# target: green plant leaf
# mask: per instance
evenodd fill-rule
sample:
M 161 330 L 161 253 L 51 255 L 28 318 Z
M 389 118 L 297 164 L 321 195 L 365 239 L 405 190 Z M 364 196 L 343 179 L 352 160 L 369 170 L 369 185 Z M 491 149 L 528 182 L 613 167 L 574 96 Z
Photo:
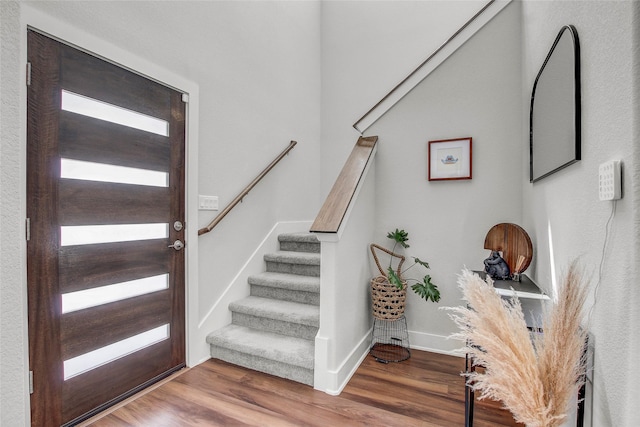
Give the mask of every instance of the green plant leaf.
M 397 229 L 393 232 L 389 232 L 387 236 L 389 238 L 399 244 L 405 248 L 407 248 L 410 246 L 405 242 L 408 241 L 408 233 L 404 230 L 399 230 Z
M 403 285 L 402 281 L 401 280 L 391 266 L 388 269 L 388 279 L 391 284 L 395 285 L 398 289 L 402 289 Z
M 418 258 L 414 257 L 414 262 L 423 266 L 428 269 L 430 269 L 428 262 L 424 261 L 422 261 Z
M 412 285 L 412 290 L 422 298 L 426 300 L 430 300 L 437 303 L 440 299 L 440 293 L 436 285 L 431 282 L 431 278 L 428 274 L 423 278 L 423 282 Z

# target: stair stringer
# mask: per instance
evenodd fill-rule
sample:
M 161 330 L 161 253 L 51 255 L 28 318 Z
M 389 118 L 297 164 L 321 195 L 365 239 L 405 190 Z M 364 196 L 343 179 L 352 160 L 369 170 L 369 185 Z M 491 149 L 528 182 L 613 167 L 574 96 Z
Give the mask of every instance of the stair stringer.
M 206 355 L 200 362 L 210 359 L 206 337 L 208 333 L 230 324 L 232 320 L 232 314 L 229 308 L 229 304 L 250 296 L 250 286 L 248 282 L 249 276 L 265 271 L 264 255 L 277 251 L 279 247 L 278 235 L 286 233 L 305 232 L 310 228 L 312 221 L 291 221 L 289 222 L 279 222 L 274 225 L 227 286 L 220 296 L 212 305 L 198 325 L 198 329 L 201 333 L 201 341 L 206 348 Z

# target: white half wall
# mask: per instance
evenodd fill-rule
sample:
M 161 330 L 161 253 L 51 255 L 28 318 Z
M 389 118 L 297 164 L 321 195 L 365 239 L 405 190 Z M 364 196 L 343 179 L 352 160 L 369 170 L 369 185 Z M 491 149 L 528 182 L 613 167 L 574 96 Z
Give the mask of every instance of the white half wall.
M 374 226 L 376 191 L 376 158 L 377 148 L 374 148 L 338 233 L 315 233 L 321 243 L 321 257 L 320 326 L 315 342 L 315 355 L 314 388 L 330 394 L 339 394 L 345 386 L 369 350 L 372 319 L 371 312 L 369 257 L 368 245 L 372 242 Z

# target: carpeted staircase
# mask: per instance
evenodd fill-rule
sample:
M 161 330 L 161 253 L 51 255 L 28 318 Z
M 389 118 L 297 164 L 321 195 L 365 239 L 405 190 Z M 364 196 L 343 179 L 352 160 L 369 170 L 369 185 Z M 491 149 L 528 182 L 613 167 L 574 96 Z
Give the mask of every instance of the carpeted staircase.
M 279 235 L 280 251 L 265 255 L 266 272 L 249 277 L 250 297 L 229 304 L 232 315 L 231 324 L 208 335 L 207 341 L 210 345 L 212 357 L 249 368 L 313 386 L 314 352 L 314 342 L 319 326 L 320 254 L 320 244 L 314 235 L 305 233 L 294 233 Z

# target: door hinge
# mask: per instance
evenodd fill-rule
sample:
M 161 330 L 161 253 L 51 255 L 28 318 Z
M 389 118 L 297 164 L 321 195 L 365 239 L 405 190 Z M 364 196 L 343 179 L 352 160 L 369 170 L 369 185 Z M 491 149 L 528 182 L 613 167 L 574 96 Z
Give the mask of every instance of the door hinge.
M 184 103 L 188 103 L 189 101 L 189 94 L 185 93 L 183 93 L 182 96 L 182 100 Z
M 26 240 L 29 241 L 30 241 L 31 234 L 30 225 L 30 218 L 26 218 L 26 225 L 25 223 L 26 231 Z
M 31 85 L 31 76 L 32 66 L 31 62 L 27 62 L 26 67 L 26 85 L 29 86 Z
M 29 371 L 29 393 L 32 394 L 33 394 L 33 371 Z

